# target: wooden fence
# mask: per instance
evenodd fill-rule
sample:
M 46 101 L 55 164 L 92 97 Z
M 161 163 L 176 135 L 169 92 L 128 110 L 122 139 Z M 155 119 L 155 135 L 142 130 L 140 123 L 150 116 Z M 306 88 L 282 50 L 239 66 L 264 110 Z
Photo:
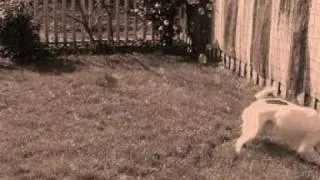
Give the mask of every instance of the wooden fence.
M 141 19 L 136 12 L 137 4 L 135 0 L 33 0 L 33 5 L 34 19 L 41 24 L 40 35 L 41 41 L 45 44 L 56 46 L 79 46 L 86 45 L 91 40 L 98 41 L 109 44 L 122 45 L 139 44 L 148 42 L 156 44 L 160 38 L 152 31 L 152 22 Z M 187 41 L 186 30 L 186 20 L 185 7 L 181 7 L 178 14 L 179 22 L 182 28 L 182 32 L 175 37 L 175 42 L 181 42 L 185 43 Z M 92 33 L 91 37 L 83 23 L 83 20 L 87 21 L 88 27 Z
M 286 0 L 270 0 L 266 1 L 258 0 L 215 0 L 214 21 L 214 43 L 218 46 L 220 50 L 219 54 L 226 67 L 241 76 L 245 77 L 255 84 L 263 86 L 268 85 L 273 85 L 278 87 L 281 96 L 289 100 L 294 100 L 298 94 L 302 93 L 304 104 L 320 110 L 320 35 L 320 25 L 319 21 L 320 13 L 320 1 Z

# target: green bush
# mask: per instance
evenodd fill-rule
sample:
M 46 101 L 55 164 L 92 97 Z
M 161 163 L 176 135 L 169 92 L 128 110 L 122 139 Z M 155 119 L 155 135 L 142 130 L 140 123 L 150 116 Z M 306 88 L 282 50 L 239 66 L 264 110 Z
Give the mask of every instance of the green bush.
M 4 57 L 9 57 L 13 60 L 17 62 L 21 62 L 25 63 L 35 61 L 39 55 L 41 48 L 39 33 L 40 25 L 33 21 L 31 13 L 27 7 L 27 1 L 15 1 L 6 3 L 3 7 L 2 12 L 0 31 L 0 35 L 1 55 Z

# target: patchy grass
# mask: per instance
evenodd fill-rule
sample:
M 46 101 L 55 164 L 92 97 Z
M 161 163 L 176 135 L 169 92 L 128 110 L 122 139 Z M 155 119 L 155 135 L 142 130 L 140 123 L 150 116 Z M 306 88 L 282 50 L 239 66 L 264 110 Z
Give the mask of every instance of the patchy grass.
M 294 153 L 261 139 L 249 144 L 240 157 L 235 157 L 233 145 L 235 138 L 239 135 L 240 115 L 243 108 L 251 102 L 253 93 L 259 90 L 219 66 L 201 68 L 196 64 L 182 62 L 182 57 L 133 54 L 117 54 L 108 56 L 73 56 L 63 57 L 69 61 L 59 74 L 34 67 L 33 71 L 19 68 L 0 68 L 0 179 L 52 179 L 63 180 L 146 179 L 168 180 L 185 179 L 195 180 L 213 179 L 318 179 L 320 172 L 316 166 L 302 162 Z

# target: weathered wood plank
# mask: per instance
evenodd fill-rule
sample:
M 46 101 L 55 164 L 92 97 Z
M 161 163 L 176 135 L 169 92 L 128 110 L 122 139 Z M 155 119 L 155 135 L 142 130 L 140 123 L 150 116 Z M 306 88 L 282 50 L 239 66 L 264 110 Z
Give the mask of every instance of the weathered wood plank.
M 237 59 L 236 60 L 236 68 L 235 73 L 239 76 L 240 76 L 241 70 L 241 61 Z
M 258 74 L 254 69 L 252 72 L 252 81 L 254 85 L 257 85 L 258 83 Z
M 273 86 L 273 80 L 271 78 L 267 78 L 265 84 L 265 86 L 269 86 L 267 87 L 272 86 Z
M 138 25 L 138 21 L 136 12 L 137 8 L 137 3 L 135 0 L 133 3 L 133 6 L 135 14 L 133 18 L 133 23 L 134 23 L 133 27 L 134 25 L 133 29 L 134 33 L 133 31 L 134 35 L 134 40 L 137 40 L 138 39 L 137 35 Z
M 107 28 L 106 32 L 107 30 L 107 36 L 109 41 L 113 42 L 113 27 L 112 23 L 113 19 L 112 21 L 113 17 L 112 18 L 113 14 L 113 13 L 108 12 L 108 17 L 107 15 L 108 21 Z M 105 0 L 105 4 L 109 6 L 111 5 L 111 4 L 110 0 Z M 110 11 L 110 9 L 107 10 Z
M 49 0 L 44 0 L 44 26 L 45 42 L 48 43 L 49 43 Z
M 120 0 L 115 0 L 115 16 L 116 32 L 116 42 L 119 42 L 120 40 Z
M 230 57 L 228 54 L 225 54 L 226 60 L 226 68 L 229 69 L 230 69 L 231 58 Z
M 246 71 L 246 63 L 245 62 L 241 62 L 241 66 L 240 69 L 241 67 L 240 72 L 241 70 L 240 75 L 241 77 L 245 77 L 246 73 L 245 75 Z
M 93 2 L 95 0 L 88 0 L 88 21 L 90 29 L 92 29 L 92 22 L 93 24 L 92 20 L 93 16 L 92 18 L 93 7 L 94 9 Z
M 280 94 L 281 83 L 278 81 L 273 81 L 272 84 L 272 88 L 273 86 L 276 90 L 277 89 L 276 95 L 279 96 L 280 96 L 281 92 Z
M 84 45 L 85 44 L 85 40 L 86 36 L 85 29 L 82 24 L 81 26 L 81 30 L 82 44 Z M 83 12 L 86 13 L 86 7 L 85 3 L 86 5 L 86 0 L 81 0 L 80 7 L 78 8 L 82 8 Z
M 260 87 L 264 87 L 266 84 L 266 80 L 263 76 L 259 75 L 258 78 L 259 85 Z
M 57 12 L 58 4 L 57 0 L 52 0 L 52 9 L 53 23 L 54 39 L 54 43 L 57 44 L 58 44 L 58 16 Z
M 318 108 L 317 107 L 317 104 L 318 100 L 316 98 L 312 97 L 311 98 L 309 106 L 310 107 L 314 109 Z
M 71 28 L 72 40 L 75 47 L 76 45 L 76 37 L 77 39 L 76 34 L 76 23 L 75 21 L 71 21 Z M 76 0 L 71 0 L 71 16 L 74 17 L 76 16 Z
M 39 17 L 39 0 L 33 0 L 33 16 L 35 20 L 38 20 L 39 19 L 38 15 Z
M 97 22 L 97 32 L 98 30 L 97 34 L 98 40 L 99 41 L 101 42 L 102 38 L 102 19 L 104 15 L 103 12 L 101 1 L 97 1 L 96 3 L 97 7 L 97 11 L 100 13 L 98 13 Z
M 246 69 L 246 78 L 248 81 L 252 81 L 251 80 L 252 71 L 251 64 L 247 64 Z
M 280 84 L 280 96 L 285 99 L 287 99 L 287 88 L 284 84 Z
M 316 109 L 320 114 L 320 101 L 317 99 L 315 99 L 315 105 Z
M 127 0 L 125 0 L 124 9 L 125 12 L 124 17 L 124 26 L 125 24 L 124 30 L 125 38 L 124 36 L 125 42 L 126 44 L 128 40 L 128 28 L 129 24 L 128 19 L 129 5 L 129 1 Z
M 68 44 L 67 43 L 67 26 L 68 24 L 66 19 L 67 13 L 67 4 L 66 0 L 62 0 L 62 25 L 63 41 L 64 45 Z
M 230 63 L 229 65 L 229 69 L 233 72 L 234 72 L 235 66 L 234 62 L 235 64 L 235 57 L 234 59 L 231 55 L 230 60 L 229 64 Z

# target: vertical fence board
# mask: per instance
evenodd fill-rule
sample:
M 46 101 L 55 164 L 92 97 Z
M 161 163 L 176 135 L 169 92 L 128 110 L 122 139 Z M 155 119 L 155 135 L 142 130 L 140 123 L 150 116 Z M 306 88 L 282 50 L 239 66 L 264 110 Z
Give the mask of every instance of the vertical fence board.
M 127 43 L 128 39 L 128 24 L 129 26 L 128 22 L 128 18 L 129 4 L 129 0 L 125 0 L 125 4 L 124 9 L 125 13 L 124 11 L 125 15 L 124 13 L 124 25 L 125 25 L 124 30 L 125 32 L 124 31 L 125 35 L 125 43 Z
M 135 14 L 133 18 L 133 20 L 134 26 L 133 24 L 134 28 L 133 27 L 134 31 L 133 34 L 134 32 L 134 40 L 135 40 L 139 39 L 137 37 L 137 31 L 138 27 L 136 26 L 138 26 L 137 17 L 136 11 L 137 7 L 137 5 L 136 1 L 132 2 L 135 4 L 133 4 L 134 6 L 134 10 Z
M 252 81 L 254 85 L 257 85 L 258 83 L 258 76 L 257 72 L 253 70 L 252 73 Z
M 239 76 L 240 76 L 241 70 L 241 61 L 237 59 L 236 60 L 236 68 L 235 73 Z
M 251 76 L 252 72 L 251 65 L 249 64 L 247 64 L 246 69 L 246 78 L 249 82 L 251 80 Z
M 112 13 L 110 14 L 108 13 L 107 19 L 108 17 L 107 27 L 107 31 L 106 29 L 107 33 L 107 37 L 109 41 L 113 42 L 113 38 L 112 35 L 113 37 L 112 30 L 113 30 L 112 27 Z M 110 0 L 105 0 L 105 4 L 108 6 L 111 5 L 110 2 Z M 108 8 L 107 11 L 110 11 Z
M 242 62 L 241 63 L 240 76 L 243 77 L 245 77 L 246 67 L 246 63 Z
M 233 71 L 234 69 L 234 58 L 230 56 L 229 59 L 230 59 L 229 64 L 229 69 L 232 71 L 230 72 L 235 72 Z
M 294 91 L 292 89 L 288 89 L 287 92 L 287 96 L 286 94 L 287 99 L 291 101 L 294 100 L 295 96 L 294 98 Z
M 72 20 L 71 23 L 72 23 L 71 26 L 72 40 L 75 47 L 76 45 L 76 37 L 77 39 L 76 34 L 76 22 Z M 76 16 L 76 0 L 71 0 L 71 16 L 74 17 Z
M 38 16 L 39 12 L 38 14 L 39 8 L 39 0 L 33 0 L 33 15 L 35 20 L 38 20 L 40 18 L 38 17 L 39 15 Z
M 50 0 L 44 0 L 44 27 L 45 41 L 48 45 L 49 41 L 49 23 L 48 25 L 49 21 L 49 3 L 48 1 Z
M 92 25 L 92 19 L 93 5 L 93 1 L 95 0 L 88 0 L 88 21 L 90 29 L 91 29 Z
M 52 0 L 52 9 L 53 23 L 54 39 L 54 43 L 57 44 L 58 42 L 58 17 L 57 12 L 58 4 L 57 0 Z
M 311 100 L 309 106 L 310 107 L 316 109 L 317 107 L 317 99 L 315 98 L 311 98 Z M 318 106 L 318 108 L 319 108 L 319 107 Z
M 280 89 L 281 93 L 280 91 L 280 96 L 285 99 L 287 98 L 287 89 L 285 85 L 281 84 Z
M 320 101 L 317 99 L 315 99 L 315 107 L 318 113 L 319 112 L 320 114 Z
M 260 87 L 264 87 L 266 84 L 266 79 L 263 77 L 259 75 L 258 78 L 259 78 L 258 82 L 259 80 L 259 85 Z
M 235 72 L 235 67 L 236 69 L 235 64 L 235 59 L 236 58 L 232 57 L 230 59 L 230 70 L 233 72 Z
M 182 19 L 183 15 L 182 12 L 183 14 L 181 6 L 178 10 L 178 14 L 179 24 L 180 27 L 183 27 L 183 23 Z M 177 40 L 179 41 L 182 37 L 181 38 L 182 33 L 179 33 L 177 36 Z
M 273 81 L 272 84 L 272 88 L 273 86 L 276 90 L 277 89 L 276 95 L 278 96 L 282 93 L 279 91 L 281 91 L 280 87 L 281 89 L 281 85 L 279 81 Z
M 228 69 L 232 68 L 231 67 L 231 58 L 227 53 L 226 58 L 226 64 Z
M 144 19 L 142 22 L 142 31 L 143 35 L 142 33 L 142 39 L 145 40 L 146 40 L 147 34 L 146 22 Z
M 188 36 L 187 33 L 188 26 L 187 21 L 188 21 L 187 18 L 187 16 L 186 12 L 187 8 L 185 4 L 183 7 L 183 23 L 184 21 L 183 28 L 183 40 L 185 43 Z
M 85 42 L 85 30 L 82 24 L 79 25 L 81 25 L 81 29 L 82 43 L 84 46 Z M 82 8 L 83 12 L 87 12 L 86 11 L 85 3 L 86 5 L 86 0 L 81 0 L 81 3 L 79 8 Z
M 116 32 L 116 41 L 119 42 L 120 38 L 120 0 L 115 0 L 115 16 Z
M 306 101 L 306 93 L 303 92 L 299 94 L 296 99 L 299 105 L 300 105 L 304 106 Z
M 266 81 L 266 86 L 272 86 L 273 84 L 273 82 L 271 78 L 267 78 Z
M 102 37 L 102 19 L 104 15 L 104 13 L 101 5 L 101 1 L 97 1 L 97 10 L 99 11 L 98 15 L 99 14 L 97 18 L 97 25 L 98 35 L 98 39 L 101 43 Z
M 67 42 L 67 26 L 68 24 L 66 20 L 67 10 L 67 5 L 66 0 L 62 0 L 62 26 L 63 38 L 63 42 L 65 46 Z

